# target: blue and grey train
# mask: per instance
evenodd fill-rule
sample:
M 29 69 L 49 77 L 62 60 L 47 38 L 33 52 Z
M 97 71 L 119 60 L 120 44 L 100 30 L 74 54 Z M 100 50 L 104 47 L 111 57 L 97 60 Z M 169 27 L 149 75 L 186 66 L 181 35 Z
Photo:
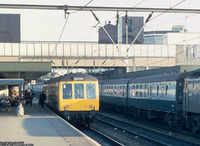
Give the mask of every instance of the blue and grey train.
M 196 70 L 196 71 L 177 73 L 149 76 L 134 78 L 129 78 L 108 80 L 99 82 L 101 107 L 103 108 L 108 107 L 115 110 L 130 114 L 136 117 L 152 119 L 157 118 L 162 119 L 171 126 L 180 128 L 185 127 L 195 132 L 200 131 L 200 70 Z

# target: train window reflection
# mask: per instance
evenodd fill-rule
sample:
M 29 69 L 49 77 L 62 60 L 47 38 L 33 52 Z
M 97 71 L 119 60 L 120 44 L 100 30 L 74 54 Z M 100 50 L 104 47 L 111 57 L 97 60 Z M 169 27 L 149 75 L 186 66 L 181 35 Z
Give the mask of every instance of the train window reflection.
M 63 88 L 62 86 L 63 90 L 63 99 L 72 99 L 72 84 L 63 84 Z
M 75 99 L 83 99 L 84 97 L 84 85 L 82 84 L 75 84 Z
M 95 84 L 86 84 L 86 95 L 87 99 L 95 99 Z

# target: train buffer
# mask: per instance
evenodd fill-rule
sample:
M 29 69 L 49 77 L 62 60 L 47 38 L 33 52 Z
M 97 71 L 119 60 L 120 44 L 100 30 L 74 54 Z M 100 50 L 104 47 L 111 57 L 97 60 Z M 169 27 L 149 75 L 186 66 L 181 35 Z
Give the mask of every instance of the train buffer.
M 62 119 L 46 108 L 41 108 L 37 103 L 33 103 L 32 107 L 29 105 L 25 105 L 24 108 L 24 116 L 16 116 L 16 107 L 8 107 L 8 113 L 4 112 L 0 112 L 0 127 L 1 131 L 0 138 L 0 144 L 9 144 L 18 143 L 18 145 L 22 143 L 37 146 L 46 146 L 44 145 L 53 146 L 59 146 L 57 145 L 63 146 L 72 145 L 89 146 L 87 145 L 95 146 L 99 145 L 98 143 L 81 132 L 77 129 L 72 126 L 67 122 Z

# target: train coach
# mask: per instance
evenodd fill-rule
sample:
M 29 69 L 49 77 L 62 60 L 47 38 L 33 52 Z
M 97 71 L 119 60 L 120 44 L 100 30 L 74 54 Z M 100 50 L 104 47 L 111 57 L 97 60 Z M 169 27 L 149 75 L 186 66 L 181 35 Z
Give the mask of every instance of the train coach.
M 180 128 L 185 127 L 193 131 L 193 132 L 200 131 L 200 70 L 195 70 L 197 71 L 179 73 L 156 75 L 152 76 L 140 77 L 133 79 L 122 79 L 108 80 L 100 83 L 101 90 L 100 95 L 101 106 L 104 108 L 108 108 L 110 107 L 118 111 L 120 111 L 126 114 L 130 114 L 136 117 L 141 118 L 155 119 L 157 118 L 162 119 L 171 126 Z
M 89 125 L 96 113 L 99 109 L 99 97 L 98 82 L 96 78 L 87 74 L 77 73 L 75 74 L 68 74 L 48 81 L 43 84 L 43 90 L 47 96 L 47 102 L 48 106 L 49 106 L 60 113 L 69 121 L 73 123 L 80 123 L 85 125 Z

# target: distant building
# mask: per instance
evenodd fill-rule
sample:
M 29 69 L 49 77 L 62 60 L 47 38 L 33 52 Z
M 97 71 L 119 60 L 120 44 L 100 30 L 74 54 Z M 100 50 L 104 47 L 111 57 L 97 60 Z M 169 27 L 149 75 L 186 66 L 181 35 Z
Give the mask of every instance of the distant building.
M 114 25 L 110 24 L 110 22 L 104 26 L 104 27 L 109 34 L 111 38 L 112 38 L 115 43 L 124 44 L 125 44 L 128 42 L 128 44 L 131 44 L 140 31 L 144 24 L 144 18 L 142 17 L 128 17 L 127 25 L 126 26 L 125 17 L 120 17 L 118 25 Z M 99 30 L 99 43 L 110 44 L 112 44 L 113 43 L 108 36 L 102 27 Z M 143 36 L 143 31 L 144 33 L 143 29 L 140 34 L 137 38 L 134 44 L 143 44 L 144 41 Z M 128 36 L 128 41 L 126 39 Z
M 120 17 L 119 22 L 118 34 L 118 38 L 119 44 L 126 44 L 127 32 L 128 32 L 128 44 L 131 44 L 140 31 L 144 24 L 144 17 L 128 17 L 128 30 L 126 28 L 125 17 Z M 143 36 L 144 31 L 142 30 L 140 34 L 137 38 L 134 44 L 143 44 L 144 41 Z
M 110 24 L 110 20 L 109 23 L 109 24 L 105 25 L 104 27 L 114 42 L 117 43 L 117 27 L 111 24 Z M 106 33 L 104 29 L 101 27 L 99 30 L 99 41 L 97 41 L 101 44 L 111 44 L 113 43 Z
M 164 44 L 164 35 L 162 34 L 151 34 L 153 35 L 148 35 L 144 36 L 144 44 L 158 44 L 159 45 Z
M 170 44 L 178 44 L 185 41 L 186 40 L 193 38 L 191 37 L 196 37 L 197 34 L 192 33 L 188 33 L 186 29 L 185 30 L 183 25 L 175 25 L 173 26 L 171 31 L 148 31 L 144 32 L 144 44 L 155 44 L 159 45 Z M 188 42 L 190 44 L 194 42 Z
M 172 28 L 172 32 L 187 32 L 187 30 L 183 28 L 185 27 L 182 25 L 174 25 Z
M 20 14 L 0 14 L 0 42 L 5 43 L 20 43 L 21 41 L 20 24 Z

